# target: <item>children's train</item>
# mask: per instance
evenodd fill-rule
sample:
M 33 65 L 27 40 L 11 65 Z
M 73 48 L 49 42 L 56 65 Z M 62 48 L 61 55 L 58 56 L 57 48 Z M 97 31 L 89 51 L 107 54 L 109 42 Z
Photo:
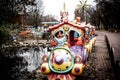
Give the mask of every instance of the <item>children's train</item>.
M 61 22 L 59 24 L 49 27 L 49 29 L 51 33 L 52 37 L 51 44 L 53 48 L 48 55 L 44 55 L 42 59 L 43 61 L 42 66 L 41 64 L 40 69 L 41 73 L 46 74 L 48 79 L 49 80 L 74 80 L 77 76 L 81 75 L 85 67 L 87 59 L 92 50 L 92 49 L 95 45 L 96 40 L 95 33 L 95 27 L 91 26 L 92 25 L 87 25 L 83 23 L 70 22 L 65 16 L 63 21 L 62 19 Z
M 65 21 L 57 25 L 53 26 L 49 28 L 51 32 L 52 38 L 51 45 L 53 46 L 53 50 L 51 51 L 49 55 L 44 55 L 42 61 L 43 59 L 43 62 L 40 69 L 43 74 L 46 74 L 49 80 L 74 80 L 77 75 L 81 75 L 85 66 L 88 55 L 91 53 L 92 49 L 95 45 L 96 39 L 95 35 L 95 31 L 94 27 L 91 27 L 86 25 L 74 24 L 68 21 Z

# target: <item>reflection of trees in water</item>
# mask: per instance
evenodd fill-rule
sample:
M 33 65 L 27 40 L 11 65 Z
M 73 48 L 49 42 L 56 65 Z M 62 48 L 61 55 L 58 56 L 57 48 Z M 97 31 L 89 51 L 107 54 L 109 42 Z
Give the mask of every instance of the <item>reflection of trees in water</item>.
M 29 73 L 32 74 L 29 72 L 28 72 L 26 66 L 27 66 L 33 62 L 35 66 L 38 65 L 36 66 L 40 65 L 40 63 L 36 63 L 34 62 L 38 62 L 42 61 L 41 59 L 42 53 L 40 52 L 47 53 L 47 52 L 46 48 L 44 51 L 43 48 L 35 47 L 7 47 L 9 48 L 0 49 L 0 71 L 1 75 L 0 78 L 5 80 L 9 79 L 10 80 L 18 80 L 27 76 L 28 74 Z M 32 57 L 28 56 L 31 61 L 31 62 L 29 62 L 26 60 L 25 59 L 25 58 L 19 55 L 20 53 L 21 55 L 24 53 L 28 52 L 30 52 L 28 53 L 32 55 L 30 56 Z
M 24 60 L 26 63 L 26 60 L 28 64 L 27 65 L 25 68 L 27 68 L 28 71 L 32 71 L 39 67 L 42 61 L 42 56 L 45 54 L 47 54 L 47 48 L 39 47 L 31 47 L 27 48 L 27 50 L 22 49 L 19 51 L 18 52 L 19 55 L 24 58 L 23 62 L 24 64 Z

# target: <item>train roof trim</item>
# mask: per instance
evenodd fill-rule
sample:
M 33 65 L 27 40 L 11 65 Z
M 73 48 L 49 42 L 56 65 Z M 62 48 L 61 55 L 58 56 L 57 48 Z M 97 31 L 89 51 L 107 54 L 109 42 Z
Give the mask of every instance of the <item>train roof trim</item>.
M 65 21 L 53 26 L 49 27 L 49 30 L 52 31 L 59 28 L 60 27 L 66 24 L 71 26 L 82 30 L 85 31 L 85 25 L 79 24 L 81 25 L 73 23 L 68 21 L 69 20 L 65 20 Z

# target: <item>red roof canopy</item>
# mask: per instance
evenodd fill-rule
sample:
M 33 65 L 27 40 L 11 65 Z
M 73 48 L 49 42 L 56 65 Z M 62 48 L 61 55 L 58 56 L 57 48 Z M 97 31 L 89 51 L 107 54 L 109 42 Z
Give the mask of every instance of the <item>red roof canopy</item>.
M 65 21 L 59 24 L 49 27 L 49 30 L 52 31 L 60 27 L 61 26 L 65 25 L 66 24 L 76 28 L 81 29 L 84 31 L 85 31 L 85 25 L 81 25 L 75 24 L 71 22 L 70 22 L 67 20 L 65 20 Z

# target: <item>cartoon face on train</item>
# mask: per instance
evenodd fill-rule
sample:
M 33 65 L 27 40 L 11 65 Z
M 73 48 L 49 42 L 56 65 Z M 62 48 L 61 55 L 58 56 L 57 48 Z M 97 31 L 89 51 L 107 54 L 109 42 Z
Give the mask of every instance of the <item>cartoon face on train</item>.
M 73 56 L 70 51 L 64 48 L 58 48 L 60 47 L 56 48 L 51 52 L 51 53 L 49 57 L 49 61 L 48 59 L 49 62 L 48 63 L 51 70 L 52 71 L 56 73 L 65 73 L 71 70 L 73 66 L 74 62 L 74 60 Z

